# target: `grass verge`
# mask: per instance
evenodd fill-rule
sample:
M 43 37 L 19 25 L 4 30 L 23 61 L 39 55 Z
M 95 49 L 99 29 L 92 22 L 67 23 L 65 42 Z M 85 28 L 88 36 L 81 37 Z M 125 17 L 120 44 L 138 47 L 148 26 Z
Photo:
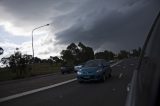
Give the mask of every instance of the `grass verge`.
M 10 68 L 0 68 L 0 81 L 3 81 L 17 79 L 25 78 L 29 77 L 41 75 L 50 74 L 58 72 L 60 69 L 60 65 L 55 64 L 41 63 L 36 63 L 38 64 L 34 64 L 28 65 L 24 74 L 23 77 L 17 77 L 16 73 L 15 73 L 10 70 L 8 69 Z

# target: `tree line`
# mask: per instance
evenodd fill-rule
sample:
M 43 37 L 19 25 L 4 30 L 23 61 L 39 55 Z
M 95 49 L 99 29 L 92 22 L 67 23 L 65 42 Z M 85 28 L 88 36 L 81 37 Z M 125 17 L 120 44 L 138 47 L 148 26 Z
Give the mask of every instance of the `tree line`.
M 75 43 L 72 43 L 66 47 L 66 49 L 61 51 L 60 54 L 60 56 L 50 56 L 50 58 L 48 59 L 41 59 L 37 57 L 34 57 L 33 59 L 32 55 L 22 54 L 20 50 L 17 47 L 15 53 L 10 55 L 9 57 L 3 57 L 1 60 L 1 62 L 7 66 L 12 72 L 15 72 L 18 77 L 22 77 L 26 72 L 30 70 L 31 69 L 26 66 L 29 66 L 31 64 L 41 63 L 56 64 L 62 65 L 66 64 L 71 65 L 77 65 L 85 62 L 92 59 L 104 59 L 108 60 L 121 59 L 132 57 L 138 57 L 140 54 L 141 50 L 140 46 L 138 49 L 134 49 L 131 51 L 122 50 L 118 53 L 115 53 L 111 51 L 106 50 L 99 52 L 94 53 L 93 49 L 91 47 L 87 46 L 80 42 L 76 45 Z M 4 51 L 1 46 L 0 49 L 0 55 L 3 54 L 3 50 Z

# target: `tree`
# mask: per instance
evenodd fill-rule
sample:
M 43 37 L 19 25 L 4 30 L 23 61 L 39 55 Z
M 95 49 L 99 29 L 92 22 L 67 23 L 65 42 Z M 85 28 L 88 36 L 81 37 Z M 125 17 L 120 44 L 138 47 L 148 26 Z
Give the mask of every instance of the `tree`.
M 62 63 L 64 61 L 57 56 L 53 56 L 55 57 L 50 56 L 50 58 L 53 62 L 54 63 L 59 64 L 57 63 Z
M 62 50 L 61 53 L 61 57 L 63 61 L 68 63 L 71 64 L 77 64 L 85 62 L 91 59 L 94 59 L 94 52 L 92 48 L 90 47 L 85 46 L 85 45 L 80 42 L 78 45 L 78 46 L 74 43 L 72 43 L 68 46 L 67 46 L 66 50 Z
M 30 62 L 30 58 L 29 57 L 31 56 L 26 55 L 22 55 L 20 51 L 18 50 L 20 49 L 16 49 L 16 52 L 9 57 L 5 58 L 2 58 L 1 60 L 3 64 L 8 64 L 11 71 L 15 73 L 16 73 L 17 77 L 24 77 L 26 73 L 26 70 L 27 64 L 31 63 Z
M 141 47 L 137 48 L 139 49 L 133 49 L 131 55 L 131 56 L 135 57 L 139 57 L 141 52 Z
M 128 58 L 130 53 L 129 52 L 125 50 L 121 50 L 119 54 L 118 52 L 118 59 L 121 59 Z
M 65 63 L 72 65 L 74 64 L 74 56 L 70 50 L 62 50 L 61 55 L 61 57 Z
M 31 64 L 32 62 L 32 55 L 23 54 L 25 55 L 21 56 L 25 59 L 26 64 Z M 36 57 L 35 56 L 35 58 L 36 58 Z
M 47 63 L 52 64 L 53 64 L 53 60 L 49 58 L 47 61 Z
M 137 57 L 139 54 L 137 49 L 133 49 L 132 51 L 132 55 L 133 57 Z
M 80 50 L 76 44 L 75 43 L 71 43 L 67 48 L 67 50 L 69 50 L 72 54 L 72 59 L 74 62 L 72 63 L 76 64 L 80 63 L 80 59 L 79 54 L 80 56 Z
M 47 59 L 43 59 L 42 58 L 41 63 L 48 63 L 48 60 Z
M 99 52 L 95 53 L 95 57 L 96 59 L 100 59 L 113 60 L 115 55 L 113 52 L 105 50 L 104 52 Z
M 42 63 L 42 60 L 40 58 L 36 57 L 35 57 L 31 59 L 32 62 L 30 63 Z
M 98 59 L 106 59 L 106 53 L 104 52 L 98 52 L 96 53 L 95 54 L 95 58 Z
M 4 56 L 1 60 L 2 64 L 7 64 L 5 65 L 9 64 L 9 58 L 5 57 Z
M 94 52 L 92 48 L 90 47 L 85 46 L 85 45 L 80 42 L 79 42 L 78 46 L 80 50 L 79 57 L 81 62 L 85 62 L 89 60 L 94 59 Z
M 77 55 L 77 53 L 79 50 L 76 44 L 75 43 L 71 43 L 67 48 L 67 50 L 72 51 L 70 52 L 74 55 Z
M 104 51 L 106 54 L 106 59 L 111 60 L 113 60 L 115 55 L 116 54 L 111 51 L 104 50 L 106 51 Z

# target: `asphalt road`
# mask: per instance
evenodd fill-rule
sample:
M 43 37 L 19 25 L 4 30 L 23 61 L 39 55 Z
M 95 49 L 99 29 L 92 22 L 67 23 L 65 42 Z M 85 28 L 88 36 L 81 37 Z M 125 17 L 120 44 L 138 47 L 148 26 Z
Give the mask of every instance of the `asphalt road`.
M 97 82 L 83 83 L 81 84 L 76 81 L 75 81 L 59 86 L 46 90 L 35 93 L 3 102 L 0 103 L 0 106 L 124 106 L 127 94 L 127 92 L 126 88 L 128 83 L 130 82 L 133 71 L 137 65 L 137 59 L 127 59 L 125 60 L 124 60 L 119 64 L 113 67 L 112 68 L 113 72 L 112 73 L 112 77 L 108 79 L 103 83 L 104 82 Z M 13 94 L 31 89 L 56 83 L 60 82 L 63 80 L 74 78 L 75 76 L 74 74 L 66 75 L 61 75 L 57 74 L 57 75 L 46 76 L 41 78 L 30 79 L 29 81 L 25 80 L 24 81 L 16 82 L 17 86 L 22 86 L 23 89 L 19 90 L 20 88 L 15 89 L 16 87 L 14 89 L 14 93 L 6 93 L 11 91 L 7 91 L 7 90 L 11 90 L 12 92 L 12 88 L 8 88 L 6 87 L 10 87 L 14 86 L 15 82 L 12 83 L 0 84 L 0 95 L 2 94 L 4 95 L 0 97 L 5 97 L 5 96 Z M 28 83 L 31 85 L 28 87 L 24 86 Z M 39 85 L 39 84 L 41 80 L 43 84 Z M 4 87 L 2 91 L 1 87 Z M 36 86 L 36 81 L 38 83 Z M 4 90 L 5 87 L 7 89 L 5 90 Z M 2 93 L 3 90 L 4 92 Z
M 61 75 L 61 73 L 59 73 L 55 74 L 44 75 L 36 77 L 35 77 L 23 79 L 10 81 L 2 82 L 0 84 L 0 98 L 12 95 L 23 92 L 28 91 L 30 90 L 39 88 L 51 85 L 57 83 L 67 80 L 74 78 L 76 77 L 74 76 L 76 75 L 72 74 Z

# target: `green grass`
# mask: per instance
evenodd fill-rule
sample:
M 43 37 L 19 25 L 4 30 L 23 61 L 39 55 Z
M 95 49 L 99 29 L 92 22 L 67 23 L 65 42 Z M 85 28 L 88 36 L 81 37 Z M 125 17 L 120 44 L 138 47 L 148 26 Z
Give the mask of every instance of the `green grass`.
M 52 64 L 44 64 L 40 63 L 42 64 L 35 64 L 30 67 L 32 67 L 31 74 L 32 75 L 36 76 L 34 75 L 40 75 L 52 73 L 58 72 L 60 70 L 60 66 Z
M 24 75 L 23 78 L 35 76 L 49 74 L 58 72 L 60 69 L 60 65 L 54 64 L 40 63 L 39 64 L 35 64 L 29 65 L 27 67 Z M 9 69 L 5 68 L 1 68 L 0 71 L 0 81 L 4 81 L 9 80 L 18 79 L 18 76 L 17 78 L 16 73 L 11 72 Z

